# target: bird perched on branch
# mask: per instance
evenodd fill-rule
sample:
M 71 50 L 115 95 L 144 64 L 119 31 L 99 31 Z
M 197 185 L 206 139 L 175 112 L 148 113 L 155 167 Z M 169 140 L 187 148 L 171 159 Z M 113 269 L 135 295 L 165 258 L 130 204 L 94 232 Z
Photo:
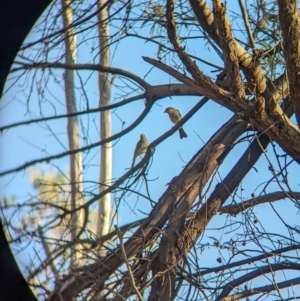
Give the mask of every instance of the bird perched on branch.
M 137 157 L 143 153 L 146 152 L 148 146 L 148 142 L 146 136 L 143 134 L 140 135 L 140 140 L 137 142 L 133 157 L 131 169 L 134 165 L 134 164 L 136 157 Z
M 182 118 L 180 112 L 176 109 L 171 107 L 167 107 L 164 112 L 164 113 L 168 113 L 170 120 L 176 125 Z M 186 133 L 185 132 L 181 126 L 178 131 L 181 139 L 186 138 L 188 137 Z

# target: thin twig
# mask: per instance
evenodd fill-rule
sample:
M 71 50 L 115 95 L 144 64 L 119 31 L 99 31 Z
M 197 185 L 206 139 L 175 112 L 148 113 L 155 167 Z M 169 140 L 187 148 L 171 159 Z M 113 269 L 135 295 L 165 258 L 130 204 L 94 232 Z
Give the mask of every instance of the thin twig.
M 144 299 L 140 292 L 139 291 L 135 283 L 134 277 L 129 263 L 128 260 L 125 249 L 124 247 L 122 234 L 119 228 L 115 225 L 115 231 L 116 231 L 120 241 L 120 246 L 122 254 L 124 258 L 124 261 L 127 267 L 130 280 L 132 284 L 132 286 L 136 293 L 139 298 L 140 301 L 144 301 Z
M 239 3 L 240 7 L 243 17 L 249 40 L 249 42 L 252 48 L 255 49 L 255 44 L 251 29 L 248 17 L 247 10 L 246 10 L 244 5 L 243 0 L 239 0 Z

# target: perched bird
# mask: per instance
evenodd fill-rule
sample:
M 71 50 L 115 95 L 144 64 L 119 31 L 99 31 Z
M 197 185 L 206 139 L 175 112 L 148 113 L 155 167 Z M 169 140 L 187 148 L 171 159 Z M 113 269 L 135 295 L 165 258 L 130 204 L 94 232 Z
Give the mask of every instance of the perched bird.
M 170 120 L 175 124 L 177 124 L 182 118 L 180 112 L 176 109 L 171 107 L 167 107 L 164 112 L 164 113 L 168 113 Z M 182 139 L 188 137 L 186 133 L 185 132 L 181 126 L 179 129 L 180 138 Z
M 137 157 L 143 153 L 146 152 L 148 146 L 148 142 L 146 136 L 143 134 L 140 135 L 140 140 L 137 142 L 133 157 L 131 169 L 134 165 L 134 164 L 136 157 Z

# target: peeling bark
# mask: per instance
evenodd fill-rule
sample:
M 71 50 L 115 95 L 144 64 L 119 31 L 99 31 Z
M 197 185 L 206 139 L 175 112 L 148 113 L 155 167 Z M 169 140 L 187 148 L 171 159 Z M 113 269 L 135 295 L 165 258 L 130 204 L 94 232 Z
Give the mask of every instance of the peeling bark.
M 280 25 L 282 30 L 283 44 L 284 55 L 286 63 L 290 92 L 290 98 L 294 108 L 298 125 L 300 125 L 300 18 L 298 8 L 298 1 L 294 0 L 278 0 Z
M 249 86 L 249 90 L 253 93 L 258 93 L 262 95 L 267 101 L 271 101 L 272 95 L 269 90 L 263 71 L 260 64 L 259 59 L 254 57 L 248 52 L 235 40 L 235 51 L 238 58 L 241 69 L 247 79 Z M 214 14 L 205 0 L 189 0 L 191 6 L 195 14 L 200 25 L 219 46 L 221 46 L 219 34 Z

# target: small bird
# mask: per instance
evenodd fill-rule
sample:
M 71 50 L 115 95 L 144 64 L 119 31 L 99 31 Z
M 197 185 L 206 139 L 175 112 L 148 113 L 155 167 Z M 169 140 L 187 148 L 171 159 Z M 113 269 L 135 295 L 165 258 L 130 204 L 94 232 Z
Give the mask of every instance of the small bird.
M 148 142 L 146 136 L 143 134 L 140 135 L 140 140 L 137 142 L 133 157 L 131 169 L 134 165 L 134 164 L 136 157 L 137 157 L 143 153 L 146 152 L 148 146 Z
M 176 109 L 171 107 L 167 107 L 164 112 L 164 113 L 168 113 L 170 120 L 175 124 L 177 124 L 182 118 L 180 112 Z M 186 133 L 185 132 L 181 126 L 179 129 L 179 134 L 181 139 L 186 138 L 188 137 Z

